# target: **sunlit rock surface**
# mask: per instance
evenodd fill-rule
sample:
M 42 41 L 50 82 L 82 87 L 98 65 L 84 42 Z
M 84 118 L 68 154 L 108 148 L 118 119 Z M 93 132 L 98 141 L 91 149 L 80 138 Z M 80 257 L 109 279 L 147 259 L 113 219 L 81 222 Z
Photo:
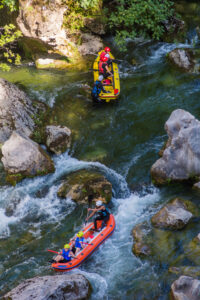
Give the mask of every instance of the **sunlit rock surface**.
M 21 135 L 16 132 L 13 132 L 10 138 L 4 144 L 2 148 L 2 155 L 3 153 L 2 161 L 5 169 L 7 173 L 7 181 L 14 184 L 18 181 L 25 177 L 32 177 L 38 175 L 43 175 L 54 171 L 54 163 L 44 150 L 36 143 L 27 137 Z
M 175 199 L 164 207 L 157 213 L 153 216 L 151 220 L 153 225 L 156 227 L 170 229 L 178 230 L 181 229 L 187 225 L 190 220 L 193 216 L 191 212 L 187 210 L 187 207 L 182 200 L 177 198 L 178 199 Z
M 154 183 L 159 184 L 164 184 L 169 183 L 172 181 L 181 181 L 188 180 L 199 181 L 200 171 L 200 122 L 192 115 L 188 112 L 182 109 L 174 110 L 165 124 L 165 129 L 168 135 L 168 140 L 166 144 L 165 149 L 162 153 L 162 157 L 155 162 L 151 168 L 151 173 Z
M 68 128 L 64 126 L 55 126 L 51 125 L 46 127 L 46 144 L 49 150 L 55 153 L 56 154 L 60 154 L 64 152 L 70 147 L 71 143 L 71 130 Z
M 0 144 L 6 141 L 14 130 L 26 136 L 30 136 L 34 130 L 35 126 L 35 122 L 34 119 L 35 115 L 39 113 L 44 110 L 45 106 L 41 103 L 31 100 L 26 94 L 26 93 L 21 90 L 15 85 L 1 78 L 0 79 Z
M 186 71 L 192 71 L 194 66 L 194 63 L 192 54 L 190 49 L 179 49 L 179 48 L 171 51 L 168 56 L 169 60 L 175 64 L 177 66 L 182 69 Z
M 172 284 L 171 289 L 171 296 L 173 300 L 199 300 L 200 298 L 200 280 L 187 276 L 181 276 Z
M 62 276 L 57 275 L 53 276 L 34 277 L 26 280 L 8 293 L 2 298 L 5 300 L 30 300 L 34 299 L 41 300 L 49 300 L 53 299 L 61 300 L 59 299 L 68 300 L 85 300 L 89 298 L 90 290 L 90 286 L 89 282 L 83 275 L 77 274 L 76 275 L 62 274 Z
M 32 57 L 36 63 L 36 67 L 40 69 L 47 68 L 59 68 L 57 69 L 72 68 L 83 69 L 87 67 L 87 59 L 82 57 L 85 55 L 91 54 L 91 51 L 97 53 L 103 46 L 101 38 L 91 33 L 103 33 L 103 25 L 99 24 L 94 26 L 95 18 L 89 18 L 86 22 L 86 28 L 90 31 L 87 33 L 80 33 L 79 39 L 73 39 L 73 35 L 71 35 L 63 25 L 64 19 L 64 15 L 68 8 L 67 4 L 60 0 L 44 1 L 33 1 L 35 0 L 25 1 L 19 0 L 19 15 L 17 19 L 17 23 L 19 28 L 27 39 L 21 38 L 21 45 L 26 55 Z
M 76 172 L 68 176 L 66 180 L 61 186 L 58 191 L 58 196 L 62 198 L 66 198 L 68 197 L 75 201 L 80 202 L 87 203 L 88 201 L 88 196 L 92 195 L 94 199 L 100 197 L 104 197 L 106 202 L 110 202 L 112 195 L 112 186 L 110 182 L 108 182 L 104 176 L 96 172 L 84 170 L 83 170 Z

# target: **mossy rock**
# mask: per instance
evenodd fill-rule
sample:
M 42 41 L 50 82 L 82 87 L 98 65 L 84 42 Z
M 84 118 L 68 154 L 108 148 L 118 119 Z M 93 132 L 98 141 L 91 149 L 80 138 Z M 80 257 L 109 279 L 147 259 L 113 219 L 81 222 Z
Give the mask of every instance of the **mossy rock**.
M 175 274 L 179 276 L 186 275 L 184 276 L 199 277 L 200 275 L 200 268 L 199 266 L 193 267 L 195 266 L 182 266 L 178 267 L 171 267 L 169 268 L 169 272 Z
M 53 51 L 53 48 L 39 39 L 26 37 L 21 37 L 18 42 L 19 46 L 23 51 L 26 58 L 35 60 L 36 55 L 40 54 L 40 55 L 44 54 L 48 54 L 48 51 Z
M 77 202 L 87 203 L 88 199 L 88 196 L 92 195 L 94 199 L 95 198 L 101 197 L 105 198 L 105 202 L 107 203 L 111 200 L 112 194 L 112 186 L 110 182 L 108 182 L 104 176 L 96 172 L 84 170 L 81 170 L 69 175 L 64 183 L 62 184 L 57 193 L 59 197 L 64 198 L 70 197 L 73 200 Z

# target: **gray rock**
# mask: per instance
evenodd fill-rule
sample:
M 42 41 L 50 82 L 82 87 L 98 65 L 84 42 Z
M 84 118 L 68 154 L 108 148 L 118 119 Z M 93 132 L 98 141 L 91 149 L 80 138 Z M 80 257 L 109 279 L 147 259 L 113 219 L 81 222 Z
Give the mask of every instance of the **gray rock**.
M 200 298 L 200 281 L 191 277 L 187 276 L 181 276 L 172 284 L 171 289 L 171 296 L 173 300 L 199 300 Z
M 78 45 L 82 40 L 82 45 L 78 48 L 77 42 L 73 37 L 74 35 L 69 33 L 67 29 L 65 30 L 63 25 L 64 15 L 67 10 L 67 6 L 62 0 L 40 1 L 29 0 L 29 2 L 19 0 L 19 15 L 17 19 L 17 23 L 24 36 L 33 39 L 37 39 L 48 45 L 48 47 L 40 46 L 39 43 L 35 44 L 34 50 L 31 54 L 32 57 L 35 56 L 36 68 L 65 68 L 76 67 L 80 69 L 86 68 L 86 62 L 82 56 L 99 51 L 103 46 L 101 39 L 89 33 L 90 34 L 83 33 L 78 40 Z M 48 55 L 58 53 L 61 55 L 65 56 L 65 60 L 59 59 L 54 59 L 50 57 L 46 60 L 40 56 L 44 49 L 47 56 Z M 88 20 L 86 22 L 89 28 L 93 28 L 92 32 L 103 31 L 102 27 L 94 25 L 95 21 Z M 22 41 L 22 48 L 27 49 L 28 41 Z M 28 46 L 30 53 L 32 47 Z M 33 44 L 33 40 L 29 41 Z M 51 46 L 51 50 L 47 48 Z M 25 42 L 26 46 L 23 46 Z
M 2 148 L 2 155 L 3 153 L 2 161 L 5 169 L 8 175 L 6 180 L 12 184 L 12 180 L 16 181 L 20 180 L 24 177 L 30 177 L 38 175 L 43 175 L 54 171 L 54 165 L 52 160 L 42 148 L 36 143 L 27 137 L 20 135 L 16 132 L 13 132 L 10 138 L 4 144 Z
M 78 48 L 79 52 L 83 55 L 98 53 L 102 48 L 103 50 L 103 45 L 102 40 L 98 37 L 88 33 L 83 33 L 81 37 L 82 39 L 82 43 Z
M 34 130 L 35 124 L 33 119 L 34 115 L 40 111 L 44 110 L 45 106 L 43 104 L 38 102 L 34 102 L 34 106 L 31 99 L 22 91 L 18 87 L 11 83 L 1 78 L 0 79 L 0 144 L 4 143 L 10 136 L 13 130 L 23 134 L 23 135 L 30 136 Z
M 36 277 L 26 280 L 18 286 L 12 290 L 3 297 L 4 300 L 31 300 L 35 299 L 40 300 L 50 300 L 55 299 L 59 300 L 63 299 L 64 300 L 83 300 L 88 299 L 90 291 L 90 285 L 87 279 L 82 275 L 79 274 L 75 275 L 64 274 L 60 275 L 52 276 Z
M 62 126 L 55 126 L 51 125 L 53 126 L 47 126 L 46 129 L 46 144 L 49 150 L 55 153 L 56 154 L 60 154 L 63 152 L 64 152 L 70 147 L 71 143 L 71 131 L 69 128 Z
M 35 2 L 34 0 L 30 0 L 29 3 L 19 0 L 19 15 L 17 19 L 17 23 L 24 36 L 29 37 L 41 39 L 44 42 L 53 46 L 57 46 L 57 44 L 61 44 L 65 43 L 62 40 L 66 38 L 66 33 L 62 27 L 64 14 L 67 9 L 67 6 L 63 4 L 61 0 L 43 1 L 39 1 Z
M 162 153 L 162 157 L 155 162 L 151 169 L 151 174 L 153 179 L 156 184 L 164 184 L 169 183 L 172 181 L 195 180 L 199 181 L 198 176 L 200 176 L 200 122 L 196 119 L 188 112 L 181 109 L 176 109 L 178 110 L 173 111 L 171 115 L 165 125 L 165 128 L 169 137 L 164 151 Z
M 182 69 L 186 71 L 193 71 L 194 63 L 192 55 L 190 49 L 180 49 L 178 48 L 171 51 L 168 56 L 169 60 L 175 64 L 177 66 Z
M 177 198 L 178 199 L 175 199 L 164 207 L 157 213 L 153 216 L 151 220 L 153 225 L 156 227 L 162 228 L 179 230 L 186 226 L 190 220 L 193 216 L 191 212 L 188 211 L 186 206 L 183 201 Z

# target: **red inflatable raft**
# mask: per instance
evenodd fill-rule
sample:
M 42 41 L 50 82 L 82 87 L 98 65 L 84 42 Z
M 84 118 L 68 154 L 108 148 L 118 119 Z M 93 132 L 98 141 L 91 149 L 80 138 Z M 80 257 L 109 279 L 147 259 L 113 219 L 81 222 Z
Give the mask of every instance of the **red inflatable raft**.
M 52 268 L 56 271 L 69 271 L 80 266 L 104 241 L 109 237 L 111 236 L 114 231 L 115 227 L 115 220 L 113 215 L 110 215 L 109 221 L 107 223 L 106 227 L 105 227 L 99 232 L 95 232 L 93 231 L 94 227 L 94 223 L 93 222 L 88 225 L 83 229 L 84 235 L 84 237 L 87 243 L 85 248 L 80 251 L 76 256 L 76 259 L 71 258 L 73 259 L 69 262 L 65 263 L 52 263 Z M 97 223 L 99 229 L 101 226 L 101 222 L 103 221 L 98 221 Z

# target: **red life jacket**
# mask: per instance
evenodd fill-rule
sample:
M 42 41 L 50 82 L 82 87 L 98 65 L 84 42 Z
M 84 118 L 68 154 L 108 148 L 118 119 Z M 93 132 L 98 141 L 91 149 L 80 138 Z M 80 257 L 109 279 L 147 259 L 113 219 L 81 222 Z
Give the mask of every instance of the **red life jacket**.
M 107 65 L 107 63 L 100 61 L 99 66 L 99 73 L 104 73 L 104 70 L 102 66 L 103 64 Z
M 106 52 L 102 52 L 100 55 L 100 61 L 102 61 L 102 59 L 106 54 Z

